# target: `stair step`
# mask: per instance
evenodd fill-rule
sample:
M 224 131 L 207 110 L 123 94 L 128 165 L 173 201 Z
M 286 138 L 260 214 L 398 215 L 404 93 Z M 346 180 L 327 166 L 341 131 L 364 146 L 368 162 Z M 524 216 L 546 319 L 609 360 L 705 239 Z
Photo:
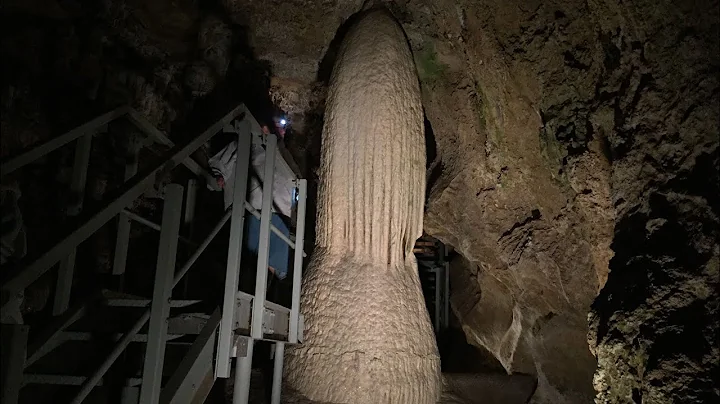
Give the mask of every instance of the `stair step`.
M 113 307 L 137 307 L 142 308 L 150 306 L 151 300 L 149 299 L 108 299 L 106 302 L 107 305 Z M 182 308 L 197 304 L 202 302 L 202 300 L 170 300 L 170 308 Z
M 102 295 L 107 306 L 116 307 L 149 307 L 152 300 L 141 296 L 107 290 L 103 290 Z M 203 302 L 201 300 L 170 300 L 170 308 L 182 308 Z
M 97 340 L 97 336 L 93 333 L 89 332 L 67 331 L 60 334 L 60 338 L 66 341 L 92 341 Z M 131 341 L 135 342 L 147 342 L 148 334 L 136 334 Z M 170 341 L 183 337 L 186 334 L 167 334 L 167 340 Z M 123 337 L 123 333 L 114 333 L 111 337 L 114 341 L 118 341 Z
M 48 374 L 39 374 L 23 374 L 23 385 L 34 384 L 56 385 L 79 386 L 83 384 L 88 378 L 84 376 L 62 375 Z M 128 386 L 139 386 L 142 382 L 142 378 L 127 378 L 125 385 Z M 102 378 L 95 386 L 102 386 L 103 381 Z

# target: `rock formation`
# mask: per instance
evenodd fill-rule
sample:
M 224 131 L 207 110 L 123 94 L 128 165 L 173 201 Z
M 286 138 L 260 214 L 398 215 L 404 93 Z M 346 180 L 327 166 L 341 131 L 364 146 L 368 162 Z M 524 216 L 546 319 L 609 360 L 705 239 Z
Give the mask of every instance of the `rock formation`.
M 628 403 L 708 403 L 720 401 L 720 246 L 720 199 L 718 145 L 720 137 L 720 81 L 717 74 L 720 63 L 720 44 L 718 40 L 719 7 L 717 1 L 700 1 L 691 5 L 673 2 L 633 4 L 619 20 L 624 28 L 627 21 L 638 21 L 616 38 L 620 74 L 607 87 L 628 88 L 618 99 L 614 112 L 614 125 L 611 137 L 613 200 L 617 216 L 612 248 L 615 254 L 610 263 L 608 281 L 593 304 L 590 316 L 590 345 L 599 360 L 594 382 L 598 402 L 611 404 Z
M 440 393 L 439 360 L 435 339 L 424 303 L 412 247 L 422 232 L 425 158 L 422 111 L 418 81 L 410 51 L 400 25 L 386 12 L 376 10 L 360 17 L 345 37 L 332 73 L 324 122 L 318 206 L 316 249 L 303 284 L 302 310 L 305 317 L 305 341 L 288 354 L 286 378 L 289 385 L 312 400 L 340 403 L 363 403 L 428 404 L 437 402 Z

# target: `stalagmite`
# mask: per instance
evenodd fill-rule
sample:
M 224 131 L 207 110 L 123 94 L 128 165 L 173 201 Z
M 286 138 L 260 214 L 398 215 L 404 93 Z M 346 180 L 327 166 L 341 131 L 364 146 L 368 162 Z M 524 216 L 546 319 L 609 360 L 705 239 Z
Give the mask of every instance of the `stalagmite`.
M 375 10 L 361 17 L 349 31 L 342 44 L 332 74 L 324 122 L 318 201 L 317 246 L 304 280 L 302 310 L 305 317 L 305 341 L 287 355 L 286 382 L 309 399 L 325 402 L 374 404 L 379 403 L 415 404 L 436 403 L 441 390 L 439 357 L 433 332 L 425 307 L 412 248 L 416 239 L 421 235 L 425 189 L 425 157 L 422 108 L 418 81 L 412 56 L 402 29 L 388 12 Z

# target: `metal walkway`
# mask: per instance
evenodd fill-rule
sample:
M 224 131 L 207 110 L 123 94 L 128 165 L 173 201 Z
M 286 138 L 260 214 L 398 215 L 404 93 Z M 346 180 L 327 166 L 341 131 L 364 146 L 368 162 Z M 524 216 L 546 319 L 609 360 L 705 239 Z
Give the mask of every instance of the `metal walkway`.
M 2 324 L 2 403 L 37 402 L 22 399 L 26 393 L 32 393 L 31 385 L 40 384 L 79 386 L 70 403 L 81 404 L 98 386 L 112 382 L 109 371 L 132 343 L 145 344 L 141 373 L 122 379 L 122 404 L 203 403 L 217 378 L 230 378 L 232 358 L 236 358 L 233 404 L 248 403 L 253 349 L 256 341 L 272 341 L 275 353 L 271 403 L 279 404 L 284 345 L 302 342 L 303 320 L 299 311 L 307 185 L 306 180 L 296 178 L 296 235 L 287 238 L 271 224 L 272 181 L 265 181 L 262 208 L 258 213 L 246 200 L 251 142 L 261 142 L 266 150 L 264 178 L 274 178 L 275 164 L 288 164 L 278 155 L 275 135 L 266 136 L 244 105 L 240 105 L 189 142 L 177 146 L 135 111 L 127 107 L 119 108 L 2 163 L 1 170 L 3 177 L 72 142 L 76 142 L 71 192 L 80 196 L 84 193 L 93 136 L 100 136 L 111 122 L 126 118 L 153 141 L 172 148 L 167 155 L 139 174 L 136 158 L 129 160 L 124 173 L 125 183 L 114 198 L 91 212 L 82 212 L 82 198 L 67 209 L 82 220 L 51 248 L 33 257 L 27 257 L 12 268 L 2 268 L 2 312 L 8 311 L 10 298 L 15 296 L 57 266 L 57 281 L 54 292 L 53 310 L 54 320 L 28 340 L 29 326 L 20 324 Z M 221 131 L 238 135 L 238 153 L 234 176 L 234 203 L 203 241 L 197 245 L 180 236 L 180 223 L 192 221 L 198 181 L 191 180 L 186 190 L 179 184 L 165 185 L 162 223 L 156 224 L 128 210 L 131 203 L 181 164 L 217 190 L 214 178 L 190 158 L 191 154 Z M 73 296 L 72 289 L 77 246 L 115 217 L 119 219 L 112 274 L 121 276 L 126 270 L 131 223 L 137 222 L 160 231 L 160 240 L 151 299 L 103 289 L 93 296 Z M 171 300 L 173 290 L 193 266 L 205 249 L 229 220 L 230 236 L 224 285 L 223 304 L 212 313 L 171 314 L 199 303 L 199 301 Z M 32 370 L 62 346 L 94 339 L 100 322 L 88 318 L 99 311 L 100 319 L 124 329 L 105 335 L 114 343 L 104 356 L 95 361 L 94 371 L 89 374 L 37 373 Z M 266 300 L 270 231 L 277 233 L 294 250 L 291 308 L 286 308 Z M 246 211 L 260 219 L 260 240 L 254 296 L 238 291 L 244 220 Z M 181 267 L 175 263 L 179 243 L 198 246 Z M 168 363 L 168 349 L 185 349 L 180 363 Z M 49 402 L 59 402 L 54 396 Z

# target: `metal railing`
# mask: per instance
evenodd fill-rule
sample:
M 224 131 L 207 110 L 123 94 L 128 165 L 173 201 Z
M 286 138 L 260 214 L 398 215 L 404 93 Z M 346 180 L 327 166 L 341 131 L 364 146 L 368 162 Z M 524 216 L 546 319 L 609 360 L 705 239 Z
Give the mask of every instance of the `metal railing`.
M 183 148 L 175 147 L 167 160 L 158 163 L 139 179 L 132 175 L 121 189 L 119 197 L 106 203 L 102 208 L 96 210 L 82 225 L 77 227 L 52 248 L 36 257 L 28 257 L 17 264 L 0 289 L 2 305 L 0 310 L 6 310 L 10 297 L 22 291 L 48 271 L 60 261 L 59 273 L 53 310 L 54 315 L 62 314 L 68 307 L 74 269 L 76 247 L 116 215 L 154 183 L 156 175 L 165 173 L 181 162 L 195 174 L 208 180 L 214 178 L 189 157 L 196 149 L 231 121 L 246 110 L 244 106 L 239 106 L 202 134 Z M 71 191 L 77 195 L 83 195 L 87 176 L 92 137 L 116 119 L 126 116 L 146 134 L 162 144 L 173 146 L 172 142 L 163 134 L 155 129 L 149 130 L 153 126 L 129 107 L 122 107 L 103 115 L 60 136 L 43 143 L 0 164 L 0 175 L 4 177 L 71 142 L 77 140 Z M 68 210 L 71 215 L 77 215 L 82 211 L 83 198 L 78 198 Z M 215 184 L 213 179 L 209 184 Z
M 421 239 L 416 242 L 415 248 L 413 250 L 416 256 L 420 278 L 424 293 L 428 296 L 432 296 L 432 307 L 428 307 L 436 334 L 449 327 L 450 317 L 450 312 L 449 293 L 450 287 L 449 264 L 445 245 L 437 241 L 429 241 Z
M 85 186 L 92 135 L 116 119 L 125 116 L 146 134 L 158 142 L 172 147 L 165 158 L 138 174 L 137 159 L 126 166 L 125 183 L 120 189 L 116 198 L 106 202 L 87 216 L 53 247 L 34 257 L 29 257 L 18 263 L 0 289 L 3 296 L 2 310 L 6 310 L 9 298 L 32 284 L 55 265 L 60 263 L 53 313 L 58 317 L 55 325 L 42 333 L 26 354 L 5 367 L 23 370 L 61 343 L 60 338 L 64 330 L 86 312 L 87 304 L 69 310 L 76 247 L 117 215 L 120 219 L 116 243 L 113 275 L 124 274 L 128 250 L 130 219 L 160 230 L 160 249 L 157 262 L 153 296 L 147 308 L 128 331 L 121 336 L 109 355 L 82 384 L 72 403 L 81 403 L 148 322 L 147 346 L 139 396 L 139 403 L 173 402 L 188 391 L 186 383 L 191 375 L 198 376 L 198 361 L 207 361 L 213 358 L 211 346 L 217 338 L 214 377 L 229 377 L 230 356 L 237 355 L 234 403 L 247 403 L 254 340 L 264 340 L 263 321 L 264 313 L 275 305 L 265 301 L 270 230 L 295 250 L 292 296 L 292 305 L 289 309 L 287 340 L 276 340 L 276 376 L 273 381 L 272 404 L 279 403 L 284 343 L 299 343 L 302 330 L 299 306 L 303 251 L 305 209 L 307 186 L 304 179 L 294 180 L 298 191 L 296 237 L 294 241 L 284 235 L 271 224 L 272 181 L 264 181 L 262 210 L 258 213 L 246 200 L 250 146 L 253 141 L 262 142 L 266 148 L 265 178 L 273 178 L 276 161 L 276 138 L 262 134 L 260 127 L 244 105 L 240 105 L 198 136 L 181 146 L 177 146 L 136 112 L 128 107 L 119 108 L 2 163 L 2 177 L 77 139 L 72 189 L 82 195 Z M 178 241 L 193 244 L 179 235 L 184 187 L 176 184 L 166 186 L 162 223 L 157 225 L 125 209 L 158 180 L 181 163 L 216 189 L 214 178 L 190 158 L 191 154 L 221 130 L 238 134 L 238 154 L 234 179 L 234 203 L 184 265 L 176 273 L 175 264 Z M 231 224 L 222 311 L 213 316 L 202 333 L 164 390 L 161 386 L 171 291 L 187 273 L 229 219 Z M 260 219 L 260 236 L 255 293 L 252 303 L 252 327 L 248 336 L 238 335 L 234 325 L 238 287 L 245 209 Z M 27 335 L 27 326 L 16 326 L 14 344 L 20 344 Z M 244 339 L 245 356 L 241 356 L 237 348 L 238 339 Z M 79 214 L 82 208 L 82 200 L 74 206 L 73 212 Z M 16 395 L 7 399 L 9 403 L 18 401 Z M 277 163 L 288 165 L 281 157 Z

